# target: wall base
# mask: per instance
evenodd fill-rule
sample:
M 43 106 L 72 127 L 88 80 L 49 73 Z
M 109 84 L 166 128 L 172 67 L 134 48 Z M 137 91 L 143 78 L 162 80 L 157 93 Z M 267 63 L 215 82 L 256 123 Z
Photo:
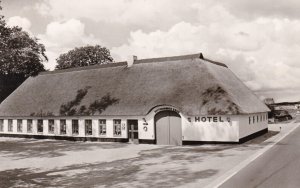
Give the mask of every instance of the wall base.
M 59 136 L 41 135 L 31 135 L 13 134 L 0 134 L 0 137 L 8 137 L 25 138 L 43 139 L 52 139 L 61 140 L 78 141 L 90 141 L 107 142 L 128 142 L 129 140 L 130 139 L 124 138 L 108 138 L 90 137 L 81 137 L 63 136 Z
M 182 141 L 182 145 L 197 145 L 212 144 L 239 144 L 239 142 L 237 142 L 229 141 L 231 142 L 227 141 L 191 141 L 185 140 L 187 141 Z
M 32 135 L 12 134 L 1 134 L 0 132 L 0 137 L 11 137 L 24 138 L 45 139 L 67 140 L 72 141 L 88 141 L 109 142 L 129 142 L 129 138 L 109 138 L 89 137 L 82 137 L 62 136 L 41 135 Z M 183 145 L 191 145 L 212 144 L 239 144 L 244 143 L 248 141 L 264 134 L 268 132 L 267 128 L 247 136 L 239 139 L 240 140 L 235 142 L 233 141 L 189 141 L 187 140 L 182 142 Z M 153 140 L 139 139 L 139 143 L 142 144 L 156 144 L 156 140 Z
M 143 139 L 139 139 L 139 143 L 142 144 L 156 144 L 156 140 Z
M 194 145 L 211 144 L 240 144 L 244 143 L 248 141 L 264 134 L 268 132 L 268 128 L 267 128 L 265 129 L 264 129 L 260 131 L 254 133 L 245 137 L 239 139 L 239 141 L 183 141 L 183 145 Z

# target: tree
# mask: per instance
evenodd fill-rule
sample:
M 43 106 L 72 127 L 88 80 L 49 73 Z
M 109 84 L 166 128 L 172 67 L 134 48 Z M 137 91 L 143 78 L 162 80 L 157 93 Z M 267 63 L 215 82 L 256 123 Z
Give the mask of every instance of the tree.
M 80 67 L 99 64 L 104 64 L 113 62 L 113 58 L 111 57 L 110 52 L 107 48 L 97 45 L 93 46 L 90 45 L 82 47 L 76 48 L 67 52 L 67 53 L 62 54 L 56 59 L 57 63 L 56 69 L 64 69 L 76 67 Z
M 0 15 L 0 102 L 2 101 L 21 84 L 24 80 L 30 76 L 35 76 L 41 71 L 45 71 L 44 65 L 41 63 L 48 60 L 45 54 L 45 48 L 43 44 L 38 43 L 38 39 L 30 36 L 27 32 L 23 31 L 21 27 L 9 27 L 6 23 L 3 15 Z M 2 8 L 0 5 L 0 11 Z

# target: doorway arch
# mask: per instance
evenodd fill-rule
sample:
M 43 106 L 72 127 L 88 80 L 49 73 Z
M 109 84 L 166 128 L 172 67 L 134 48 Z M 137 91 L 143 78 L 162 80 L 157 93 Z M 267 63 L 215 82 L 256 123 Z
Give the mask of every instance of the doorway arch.
M 159 145 L 182 145 L 182 132 L 181 121 L 181 117 L 178 113 L 174 111 L 167 110 L 165 111 L 161 111 L 157 113 L 154 117 L 155 125 L 156 143 Z

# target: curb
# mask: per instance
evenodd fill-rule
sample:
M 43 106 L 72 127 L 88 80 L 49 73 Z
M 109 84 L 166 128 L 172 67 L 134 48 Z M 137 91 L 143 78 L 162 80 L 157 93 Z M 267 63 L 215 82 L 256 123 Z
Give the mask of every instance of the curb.
M 227 172 L 223 175 L 205 187 L 206 188 L 215 188 L 220 186 L 236 174 L 241 170 L 252 162 L 264 153 L 270 149 L 276 144 L 283 139 L 297 128 L 298 128 L 298 125 L 295 125 L 293 128 L 286 133 L 280 136 L 279 135 L 273 139 L 269 139 L 264 142 L 274 141 L 272 142 L 274 143 L 269 144 L 265 147 L 259 150 L 259 151 L 252 155 L 248 158 L 240 163 L 235 167 Z M 295 123 L 295 121 L 293 121 L 289 123 Z

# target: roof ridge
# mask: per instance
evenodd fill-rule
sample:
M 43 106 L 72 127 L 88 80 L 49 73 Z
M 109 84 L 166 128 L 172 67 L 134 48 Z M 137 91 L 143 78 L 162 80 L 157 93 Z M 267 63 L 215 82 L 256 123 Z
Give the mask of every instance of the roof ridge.
M 202 53 L 198 53 L 196 54 L 192 54 L 176 56 L 159 57 L 155 58 L 139 59 L 134 61 L 134 64 L 147 63 L 159 62 L 170 61 L 182 60 L 189 59 L 202 59 L 204 58 Z
M 78 71 L 94 69 L 105 68 L 117 67 L 127 65 L 127 62 L 125 61 L 121 61 L 123 62 L 116 62 L 103 64 L 93 65 L 81 67 L 77 67 L 65 69 L 51 71 L 47 71 L 41 72 L 38 74 L 40 75 L 54 74 L 58 73 L 73 72 Z
M 151 58 L 134 60 L 134 63 L 132 64 L 151 63 L 168 61 L 174 61 L 190 59 L 201 59 L 208 62 L 218 65 L 223 66 L 229 68 L 224 64 L 219 62 L 213 61 L 204 57 L 202 53 L 198 53 L 196 54 L 192 54 L 176 56 L 161 57 L 155 58 Z M 50 71 L 45 71 L 38 74 L 40 75 L 56 74 L 59 73 L 72 72 L 86 70 L 104 68 L 109 68 L 123 66 L 128 66 L 127 61 L 122 61 L 120 62 L 116 62 L 103 64 L 97 65 L 93 65 L 81 67 L 77 67 L 65 69 Z
M 208 59 L 203 57 L 202 59 L 205 61 L 209 62 L 210 63 L 214 64 L 228 68 L 228 66 L 226 64 L 215 61 Z

